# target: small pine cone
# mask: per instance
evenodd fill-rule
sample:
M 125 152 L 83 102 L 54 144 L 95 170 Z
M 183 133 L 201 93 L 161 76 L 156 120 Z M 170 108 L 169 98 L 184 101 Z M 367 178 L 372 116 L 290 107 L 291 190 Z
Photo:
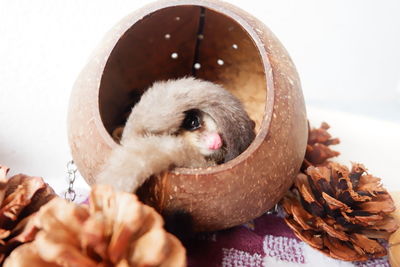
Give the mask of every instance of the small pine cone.
M 40 207 L 49 201 L 56 195 L 48 184 L 44 183 L 43 179 L 39 177 L 31 177 L 21 174 L 15 175 L 7 180 L 6 176 L 9 169 L 4 166 L 0 166 L 0 250 L 0 265 L 11 251 L 23 243 L 32 241 L 35 233 L 35 229 L 29 220 Z
M 283 206 L 287 214 L 286 221 L 298 237 L 313 247 L 334 258 L 350 261 L 362 261 L 386 255 L 386 249 L 379 243 L 379 239 L 388 239 L 390 233 L 394 232 L 399 226 L 389 214 L 393 212 L 395 208 L 392 198 L 380 183 L 380 179 L 366 173 L 365 167 L 360 164 L 353 164 L 351 172 L 346 166 L 331 162 L 324 167 L 309 167 L 305 174 L 301 173 L 296 177 L 294 189 L 283 200 Z
M 327 130 L 331 127 L 325 122 L 323 122 L 320 127 L 321 128 L 316 128 L 309 130 L 309 134 L 305 157 L 301 170 L 304 173 L 309 166 L 323 166 L 328 164 L 330 158 L 338 156 L 340 153 L 331 149 L 330 146 L 335 145 L 340 143 L 340 140 L 337 138 L 332 138 Z
M 79 206 L 59 198 L 53 200 L 43 207 L 34 219 L 38 232 L 33 242 L 21 246 L 14 250 L 6 260 L 4 266 L 36 267 L 79 266 L 117 266 L 121 267 L 134 266 L 169 266 L 178 267 L 186 265 L 185 250 L 181 244 L 175 237 L 164 230 L 162 217 L 152 208 L 139 202 L 135 195 L 121 192 L 116 193 L 109 186 L 95 186 L 89 198 L 89 206 L 85 205 Z

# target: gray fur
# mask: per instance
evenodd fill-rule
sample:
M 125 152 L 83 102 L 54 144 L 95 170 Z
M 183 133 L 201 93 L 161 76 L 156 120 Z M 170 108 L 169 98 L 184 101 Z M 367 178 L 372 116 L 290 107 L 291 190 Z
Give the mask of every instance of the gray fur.
M 202 155 L 187 143 L 184 138 L 176 134 L 179 130 L 187 110 L 198 109 L 210 115 L 216 123 L 223 140 L 225 153 L 224 162 L 228 161 L 236 157 L 247 148 L 255 137 L 254 129 L 254 122 L 250 119 L 239 101 L 230 93 L 214 83 L 188 77 L 181 79 L 157 82 L 144 93 L 138 103 L 134 106 L 125 126 L 121 140 L 121 146 L 114 150 L 105 168 L 98 178 L 98 183 L 105 183 L 114 185 L 117 189 L 127 191 L 135 191 L 149 176 L 159 173 L 172 167 L 203 167 L 212 165 L 216 162 L 207 162 Z
M 184 111 L 192 109 L 198 109 L 209 114 L 214 119 L 220 130 L 227 149 L 227 153 L 224 160 L 225 162 L 234 158 L 246 149 L 255 137 L 254 130 L 254 123 L 248 116 L 239 100 L 226 90 L 216 84 L 202 80 L 189 77 L 181 79 L 157 82 L 143 94 L 142 98 L 133 109 L 122 136 L 122 140 L 133 133 L 146 134 L 146 133 L 157 134 L 173 134 L 178 130 L 184 117 Z

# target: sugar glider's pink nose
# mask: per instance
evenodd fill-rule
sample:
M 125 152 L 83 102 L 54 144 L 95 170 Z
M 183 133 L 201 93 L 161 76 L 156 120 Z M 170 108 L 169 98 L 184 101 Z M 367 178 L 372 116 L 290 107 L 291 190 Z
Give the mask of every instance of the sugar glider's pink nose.
M 206 142 L 208 149 L 215 150 L 217 150 L 222 147 L 222 140 L 219 134 L 217 133 L 209 133 L 206 138 Z

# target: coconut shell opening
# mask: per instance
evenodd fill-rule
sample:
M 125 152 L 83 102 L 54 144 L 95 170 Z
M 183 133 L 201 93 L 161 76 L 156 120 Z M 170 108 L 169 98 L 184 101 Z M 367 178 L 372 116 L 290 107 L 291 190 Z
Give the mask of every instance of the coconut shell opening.
M 165 80 L 187 76 L 193 76 L 220 84 L 240 99 L 249 115 L 256 123 L 256 128 L 258 132 L 264 114 L 266 95 L 266 84 L 261 57 L 255 44 L 249 35 L 241 25 L 233 19 L 225 15 L 201 6 L 177 6 L 165 8 L 155 11 L 139 20 L 126 31 L 118 41 L 107 60 L 101 80 L 99 92 L 99 105 L 100 115 L 106 129 L 110 135 L 119 126 L 124 125 L 127 116 L 134 104 L 138 102 L 143 92 L 156 81 Z

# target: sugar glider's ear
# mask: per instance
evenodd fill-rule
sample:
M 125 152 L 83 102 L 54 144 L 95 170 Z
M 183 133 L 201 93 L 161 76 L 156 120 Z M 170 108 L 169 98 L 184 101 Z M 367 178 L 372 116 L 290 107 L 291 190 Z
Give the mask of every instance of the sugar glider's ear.
M 120 126 L 116 128 L 115 128 L 112 133 L 112 136 L 115 141 L 119 143 L 120 143 L 122 136 L 124 128 L 124 126 Z

